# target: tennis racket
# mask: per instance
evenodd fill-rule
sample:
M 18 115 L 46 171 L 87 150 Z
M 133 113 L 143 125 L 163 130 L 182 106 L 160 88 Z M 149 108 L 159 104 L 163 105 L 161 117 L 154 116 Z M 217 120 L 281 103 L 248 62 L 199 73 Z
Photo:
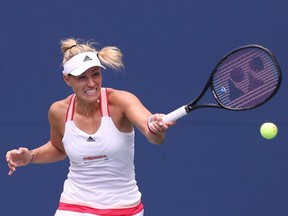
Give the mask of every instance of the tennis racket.
M 222 108 L 228 110 L 233 110 L 237 111 L 253 109 L 263 104 L 273 97 L 277 92 L 281 84 L 282 77 L 280 67 L 271 51 L 259 45 L 247 45 L 236 49 L 224 56 L 214 69 L 206 85 L 198 97 L 188 104 L 184 105 L 168 114 L 163 117 L 163 121 L 166 122 L 174 121 L 188 114 L 193 110 L 200 108 Z M 205 94 L 209 87 L 216 101 L 215 103 L 209 103 L 197 104 Z

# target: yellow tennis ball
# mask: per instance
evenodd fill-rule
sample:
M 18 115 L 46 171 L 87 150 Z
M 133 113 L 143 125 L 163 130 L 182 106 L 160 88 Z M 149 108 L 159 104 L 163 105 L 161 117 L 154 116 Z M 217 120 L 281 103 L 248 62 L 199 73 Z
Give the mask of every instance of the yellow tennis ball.
M 260 132 L 263 138 L 268 139 L 272 139 L 277 135 L 278 131 L 278 130 L 277 126 L 273 123 L 269 122 L 266 122 L 262 124 L 260 128 Z

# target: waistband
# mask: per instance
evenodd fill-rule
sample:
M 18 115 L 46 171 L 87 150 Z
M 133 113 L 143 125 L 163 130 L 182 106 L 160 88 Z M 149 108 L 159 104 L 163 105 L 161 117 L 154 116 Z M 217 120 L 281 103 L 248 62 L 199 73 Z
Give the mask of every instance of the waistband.
M 118 209 L 99 209 L 86 206 L 79 205 L 75 204 L 71 204 L 62 202 L 59 202 L 59 205 L 58 210 L 70 211 L 82 213 L 87 213 L 96 215 L 107 216 L 120 216 L 118 215 L 125 216 L 129 216 L 137 214 L 143 210 L 145 208 L 144 207 L 141 201 L 137 206 L 128 208 Z

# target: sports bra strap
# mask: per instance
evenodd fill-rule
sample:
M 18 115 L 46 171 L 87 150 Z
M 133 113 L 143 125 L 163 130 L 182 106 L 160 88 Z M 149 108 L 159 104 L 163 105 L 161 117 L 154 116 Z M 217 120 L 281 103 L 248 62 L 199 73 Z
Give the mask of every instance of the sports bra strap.
M 101 91 L 100 104 L 101 102 L 100 107 L 101 115 L 102 117 L 106 116 L 110 116 L 109 108 L 108 97 L 108 93 L 106 88 L 101 88 Z
M 110 116 L 109 108 L 108 97 L 108 93 L 106 88 L 101 88 L 100 103 L 100 109 L 101 117 L 108 116 Z M 66 112 L 66 122 L 68 121 L 72 121 L 74 116 L 75 106 L 76 98 L 76 94 L 73 94 L 71 97 L 70 102 L 68 108 Z
M 75 102 L 76 96 L 74 93 L 71 97 L 70 102 L 68 108 L 66 112 L 66 122 L 68 121 L 72 121 L 74 116 Z

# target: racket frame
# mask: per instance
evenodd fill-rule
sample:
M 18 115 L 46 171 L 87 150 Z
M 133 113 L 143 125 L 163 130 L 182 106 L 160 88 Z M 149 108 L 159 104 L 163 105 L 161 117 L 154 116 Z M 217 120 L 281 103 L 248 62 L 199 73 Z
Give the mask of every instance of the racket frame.
M 222 108 L 227 110 L 238 111 L 242 111 L 246 110 L 253 109 L 265 103 L 271 99 L 278 91 L 281 85 L 282 81 L 282 75 L 280 67 L 274 55 L 271 51 L 264 47 L 260 45 L 254 44 L 250 44 L 248 45 L 242 46 L 224 55 L 217 65 L 214 68 L 205 86 L 198 96 L 188 104 L 184 105 L 164 116 L 163 117 L 163 121 L 166 122 L 174 121 L 185 116 L 193 110 L 200 108 Z M 224 106 L 219 100 L 215 92 L 215 90 L 213 86 L 213 79 L 214 75 L 219 67 L 224 61 L 236 52 L 240 50 L 246 49 L 248 48 L 255 48 L 260 49 L 266 52 L 271 58 L 275 65 L 277 69 L 278 75 L 278 81 L 277 85 L 272 94 L 263 101 L 260 103 L 252 107 L 242 108 L 233 108 Z M 213 104 L 214 103 L 209 103 L 197 104 L 207 91 L 210 87 L 211 92 L 217 103 Z

